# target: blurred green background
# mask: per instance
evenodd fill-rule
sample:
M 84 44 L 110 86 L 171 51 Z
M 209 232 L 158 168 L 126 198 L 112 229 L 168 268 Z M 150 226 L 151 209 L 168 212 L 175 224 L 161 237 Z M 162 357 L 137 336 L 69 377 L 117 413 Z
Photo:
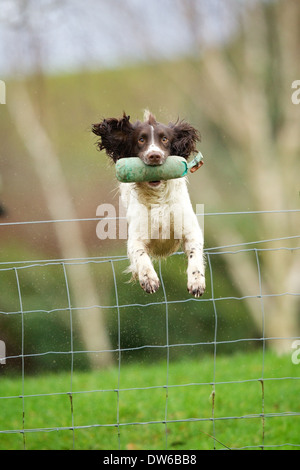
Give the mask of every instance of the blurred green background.
M 218 354 L 261 348 L 260 336 L 274 338 L 266 344 L 280 353 L 291 351 L 291 338 L 299 337 L 299 257 L 297 250 L 275 250 L 282 247 L 298 248 L 297 238 L 243 246 L 243 243 L 296 236 L 300 233 L 298 212 L 285 212 L 299 208 L 300 105 L 292 103 L 293 82 L 299 78 L 300 6 L 298 1 L 163 1 L 64 2 L 6 0 L 0 13 L 1 35 L 0 77 L 6 84 L 6 104 L 0 104 L 0 143 L 1 205 L 3 212 L 0 221 L 0 339 L 6 343 L 8 359 L 0 373 L 9 373 L 21 368 L 20 354 L 26 354 L 26 373 L 70 369 L 70 351 L 98 351 L 123 348 L 122 361 L 152 361 L 165 356 L 166 334 L 166 309 L 163 289 L 150 298 L 136 285 L 127 284 L 126 240 L 98 240 L 95 221 L 8 225 L 14 222 L 74 219 L 95 219 L 97 207 L 105 203 L 113 204 L 119 216 L 119 202 L 114 169 L 105 155 L 96 151 L 95 138 L 90 131 L 91 124 L 105 117 L 118 117 L 125 111 L 134 120 L 142 118 L 144 109 L 149 108 L 162 123 L 184 118 L 201 131 L 202 139 L 199 149 L 204 155 L 205 165 L 188 180 L 192 204 L 204 204 L 206 214 L 229 212 L 264 211 L 260 214 L 210 215 L 205 216 L 205 247 L 211 255 L 207 271 L 207 292 L 200 301 L 191 300 L 186 290 L 184 254 L 177 254 L 161 263 L 168 305 L 168 343 L 188 345 L 172 349 L 172 359 L 214 353 L 212 341 L 218 341 Z M 74 355 L 74 367 L 82 369 L 103 367 L 117 361 L 118 353 L 95 353 L 88 355 L 83 352 Z M 94 257 L 94 263 L 67 265 L 65 272 L 62 263 L 32 265 L 35 260 L 53 260 Z M 211 248 L 232 245 L 247 248 L 268 248 L 272 251 L 244 251 L 234 254 L 215 254 Z M 265 318 L 263 322 L 257 259 L 260 267 Z M 70 289 L 71 316 L 66 281 Z

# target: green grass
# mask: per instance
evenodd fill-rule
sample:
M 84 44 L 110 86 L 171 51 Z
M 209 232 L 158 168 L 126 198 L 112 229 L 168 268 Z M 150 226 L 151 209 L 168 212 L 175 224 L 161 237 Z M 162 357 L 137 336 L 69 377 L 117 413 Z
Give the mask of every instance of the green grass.
M 20 432 L 0 433 L 0 449 L 22 449 L 25 443 L 26 449 L 73 449 L 91 449 L 164 450 L 208 449 L 241 448 L 248 446 L 258 449 L 263 443 L 267 448 L 298 449 L 300 445 L 300 381 L 295 379 L 299 377 L 300 365 L 293 365 L 290 356 L 278 357 L 267 351 L 264 358 L 264 388 L 261 383 L 263 359 L 261 352 L 247 354 L 238 354 L 231 356 L 217 356 L 215 367 L 215 400 L 212 399 L 214 372 L 214 359 L 207 356 L 198 360 L 170 361 L 168 371 L 166 361 L 150 364 L 121 365 L 120 376 L 118 367 L 106 371 L 90 372 L 74 372 L 72 378 L 72 401 L 69 393 L 71 389 L 71 373 L 31 376 L 26 376 L 23 385 L 21 377 L 2 377 L 0 383 L 0 431 L 23 430 L 23 404 L 25 433 Z M 264 422 L 261 416 L 264 407 Z

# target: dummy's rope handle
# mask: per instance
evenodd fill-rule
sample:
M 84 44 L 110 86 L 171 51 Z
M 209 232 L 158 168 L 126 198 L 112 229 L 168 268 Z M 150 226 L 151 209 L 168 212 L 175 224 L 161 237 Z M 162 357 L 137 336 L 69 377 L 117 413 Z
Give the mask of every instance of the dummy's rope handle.
M 193 173 L 199 169 L 203 164 L 203 156 L 201 152 L 199 151 L 198 153 L 192 161 L 188 164 L 187 165 L 186 173 L 183 174 L 186 174 L 189 169 L 191 173 Z

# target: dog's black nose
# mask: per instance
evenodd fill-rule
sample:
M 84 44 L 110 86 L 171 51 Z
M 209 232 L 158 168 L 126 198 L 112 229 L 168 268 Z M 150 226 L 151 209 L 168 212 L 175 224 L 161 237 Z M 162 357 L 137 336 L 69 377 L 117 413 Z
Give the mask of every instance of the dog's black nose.
M 151 153 L 153 154 L 148 155 L 147 160 L 149 165 L 158 165 L 162 163 L 162 156 L 160 154 L 156 153 Z

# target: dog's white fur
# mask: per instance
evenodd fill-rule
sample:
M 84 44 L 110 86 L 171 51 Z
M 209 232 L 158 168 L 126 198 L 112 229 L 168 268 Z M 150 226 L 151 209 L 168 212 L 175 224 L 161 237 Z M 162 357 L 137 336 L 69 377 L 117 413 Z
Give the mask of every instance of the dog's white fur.
M 205 290 L 205 270 L 203 252 L 203 235 L 192 207 L 185 178 L 166 180 L 161 182 L 159 187 L 153 188 L 146 183 L 120 183 L 121 198 L 127 212 L 128 232 L 128 256 L 131 264 L 128 271 L 132 273 L 134 279 L 138 279 L 143 289 L 147 292 L 152 293 L 157 291 L 160 283 L 150 257 L 165 257 L 176 251 L 182 242 L 188 260 L 187 277 L 188 279 L 187 286 L 189 293 L 198 298 Z

